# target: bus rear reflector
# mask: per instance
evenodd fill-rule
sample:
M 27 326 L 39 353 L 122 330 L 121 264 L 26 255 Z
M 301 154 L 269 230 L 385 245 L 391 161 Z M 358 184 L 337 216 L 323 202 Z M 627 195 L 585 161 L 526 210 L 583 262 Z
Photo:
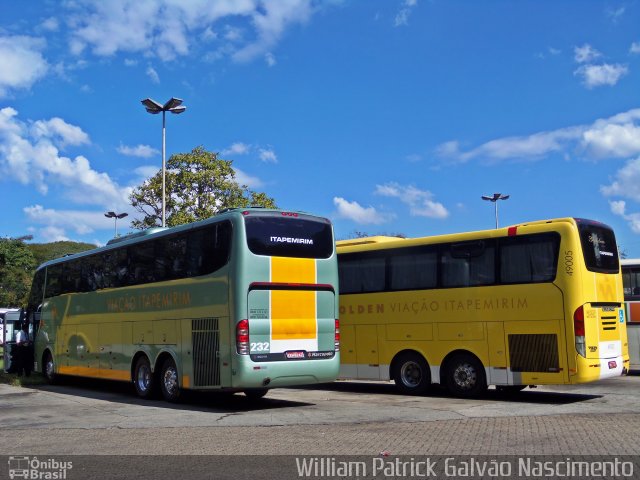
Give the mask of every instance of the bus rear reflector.
M 335 336 L 334 347 L 335 351 L 339 351 L 340 349 L 339 345 L 340 341 L 340 336 L 339 319 L 335 319 Z
M 249 323 L 247 319 L 243 319 L 238 322 L 236 326 L 236 341 L 237 353 L 243 355 L 249 354 Z
M 586 358 L 585 330 L 584 319 L 584 309 L 581 305 L 574 313 L 574 329 L 576 351 L 582 356 Z

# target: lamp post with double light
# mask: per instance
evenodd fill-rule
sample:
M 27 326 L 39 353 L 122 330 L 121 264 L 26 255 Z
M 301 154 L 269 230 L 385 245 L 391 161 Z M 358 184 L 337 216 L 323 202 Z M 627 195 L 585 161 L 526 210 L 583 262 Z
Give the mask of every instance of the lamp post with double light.
M 173 97 L 163 105 L 148 97 L 140 102 L 145 106 L 147 112 L 155 115 L 156 114 L 162 113 L 162 197 L 162 227 L 166 227 L 166 212 L 165 187 L 166 165 L 165 155 L 166 123 L 166 112 L 168 111 L 174 114 L 178 114 L 183 113 L 186 109 L 186 107 L 182 105 L 183 100 Z
M 117 214 L 112 211 L 108 211 L 110 212 L 104 213 L 105 217 L 110 218 L 114 218 L 114 238 L 118 237 L 117 228 L 117 220 L 125 217 L 129 215 L 127 213 L 123 213 Z
M 497 204 L 498 200 L 507 200 L 509 197 L 509 195 L 503 195 L 500 193 L 494 193 L 493 196 L 487 196 L 483 195 L 481 198 L 484 200 L 489 201 L 494 203 L 495 209 L 495 228 L 498 229 L 498 208 Z

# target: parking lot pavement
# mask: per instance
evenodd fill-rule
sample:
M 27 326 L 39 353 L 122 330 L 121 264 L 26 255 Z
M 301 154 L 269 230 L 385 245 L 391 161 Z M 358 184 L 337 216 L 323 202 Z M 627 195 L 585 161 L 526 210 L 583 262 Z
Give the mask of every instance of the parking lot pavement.
M 239 393 L 231 397 L 209 394 L 192 394 L 180 405 L 138 400 L 129 385 L 107 382 L 81 383 L 71 379 L 58 386 L 29 389 L 0 385 L 0 423 L 5 434 L 0 441 L 0 450 L 10 455 L 43 454 L 232 454 L 240 452 L 244 454 L 311 455 L 354 454 L 375 455 L 382 451 L 398 454 L 466 454 L 470 455 L 545 454 L 599 454 L 638 455 L 640 447 L 640 376 L 629 376 L 581 386 L 541 387 L 508 398 L 492 390 L 480 399 L 455 399 L 437 388 L 428 395 L 419 397 L 399 395 L 389 383 L 339 382 L 321 387 L 273 390 L 261 401 L 253 403 Z

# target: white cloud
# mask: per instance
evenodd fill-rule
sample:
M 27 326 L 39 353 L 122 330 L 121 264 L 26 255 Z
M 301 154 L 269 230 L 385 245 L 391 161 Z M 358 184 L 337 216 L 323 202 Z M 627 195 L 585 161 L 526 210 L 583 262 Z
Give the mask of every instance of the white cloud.
M 37 139 L 44 138 L 49 139 L 58 146 L 62 148 L 68 145 L 75 146 L 90 144 L 89 136 L 79 127 L 67 123 L 62 119 L 58 117 L 53 118 L 45 121 L 41 120 L 34 122 L 31 128 L 31 135 Z
M 251 176 L 245 172 L 239 169 L 234 167 L 233 169 L 236 175 L 236 181 L 241 185 L 245 185 L 251 189 L 255 189 L 263 186 L 264 182 L 257 177 Z
M 373 207 L 362 207 L 357 201 L 350 202 L 341 197 L 334 197 L 333 201 L 337 208 L 337 217 L 347 219 L 353 221 L 359 224 L 373 224 L 375 225 L 382 224 L 393 218 L 393 216 L 389 214 L 384 214 L 379 212 Z
M 139 176 L 139 181 L 133 183 L 139 184 L 148 179 L 156 175 L 160 170 L 159 166 L 155 165 L 147 165 L 145 166 L 141 166 L 134 169 L 134 173 Z
M 306 22 L 313 15 L 312 0 L 252 0 L 218 1 L 195 0 L 182 2 L 171 0 L 87 0 L 80 2 L 69 2 L 65 4 L 73 34 L 69 42 L 72 53 L 79 55 L 88 50 L 99 56 L 112 56 L 119 52 L 141 52 L 147 55 L 153 55 L 166 62 L 188 54 L 203 39 L 208 45 L 216 42 L 215 51 L 240 62 L 249 61 L 272 50 L 289 26 Z M 226 27 L 226 35 L 220 35 L 216 32 Z M 243 35 L 244 30 L 250 30 L 250 35 Z M 227 20 L 232 20 L 235 25 L 231 27 Z
M 396 15 L 394 21 L 394 27 L 407 26 L 408 22 L 412 9 L 417 5 L 417 0 L 404 0 L 402 3 L 402 7 Z
M 158 84 L 160 83 L 160 79 L 158 74 L 154 68 L 150 66 L 148 66 L 145 73 L 150 78 L 153 83 Z
M 59 22 L 55 17 L 51 17 L 46 19 L 41 23 L 40 27 L 44 30 L 52 32 L 58 31 L 60 24 L 59 26 Z
M 136 146 L 126 146 L 121 144 L 117 149 L 118 153 L 128 156 L 138 157 L 143 158 L 149 158 L 158 155 L 160 152 L 156 149 L 148 145 L 144 145 L 140 144 Z
M 265 55 L 265 60 L 268 66 L 271 67 L 275 66 L 277 62 L 275 57 L 271 52 L 267 52 Z
M 539 132 L 526 136 L 517 136 L 494 139 L 469 150 L 463 150 L 459 141 L 455 140 L 443 143 L 435 149 L 437 155 L 455 163 L 463 163 L 476 159 L 493 161 L 518 160 L 539 160 L 550 154 L 557 153 L 565 153 L 576 150 L 594 159 L 607 158 L 628 158 L 640 154 L 640 109 L 634 109 L 608 118 L 596 120 L 593 124 L 568 127 L 550 131 Z
M 68 239 L 65 231 L 70 230 L 79 235 L 85 235 L 93 232 L 96 230 L 113 228 L 114 223 L 113 220 L 106 218 L 103 211 L 60 210 L 48 209 L 36 204 L 23 209 L 28 219 L 37 224 L 45 225 L 44 229 L 40 230 L 40 234 L 51 241 L 59 239 Z M 127 221 L 122 221 L 119 226 L 124 225 Z
M 619 158 L 627 158 L 640 152 L 640 125 L 635 125 L 631 123 L 617 124 L 610 123 L 598 127 L 596 126 L 588 130 L 583 133 L 583 143 L 588 148 L 591 155 L 596 158 L 603 158 L 611 156 Z
M 640 203 L 640 157 L 626 163 L 624 167 L 617 171 L 611 184 L 600 187 L 601 193 L 606 196 L 614 196 L 631 199 Z
M 419 189 L 413 186 L 403 186 L 393 182 L 382 185 L 377 185 L 375 193 L 382 196 L 397 198 L 410 207 L 410 214 L 413 216 L 421 216 L 429 218 L 442 219 L 447 218 L 449 214 L 448 210 L 440 203 L 433 200 L 434 196 L 431 192 Z
M 611 212 L 615 215 L 622 217 L 627 223 L 632 231 L 636 233 L 640 234 L 640 213 L 626 213 L 626 202 L 622 201 L 609 201 Z
M 620 64 L 610 64 L 590 65 L 583 65 L 576 70 L 575 69 L 574 75 L 581 77 L 584 85 L 590 89 L 602 86 L 615 86 L 621 78 L 629 73 L 628 66 Z
M 618 22 L 618 21 L 624 14 L 626 10 L 627 9 L 623 6 L 622 6 L 614 10 L 610 8 L 606 10 L 607 17 L 611 18 L 611 19 L 614 24 Z
M 616 215 L 621 216 L 625 215 L 626 206 L 626 202 L 624 201 L 611 201 L 609 202 L 611 211 Z
M 272 149 L 259 149 L 259 156 L 260 160 L 266 163 L 277 163 L 278 161 L 277 157 L 275 153 Z
M 312 14 L 311 0 L 289 0 L 285 2 L 280 0 L 267 0 L 259 3 L 250 14 L 252 24 L 255 30 L 256 37 L 253 42 L 234 53 L 232 57 L 235 61 L 242 62 L 249 61 L 272 50 L 282 36 L 289 25 L 306 23 Z
M 231 155 L 243 155 L 248 154 L 252 146 L 241 142 L 235 142 L 229 147 L 221 151 L 220 154 L 224 156 Z
M 640 42 L 633 42 L 631 45 L 630 49 L 630 53 L 635 54 L 640 54 Z
M 43 120 L 30 125 L 17 119 L 18 112 L 9 107 L 0 110 L 0 172 L 6 176 L 14 178 L 24 185 L 34 184 L 40 193 L 46 194 L 51 184 L 66 189 L 65 194 L 74 202 L 84 204 L 96 204 L 111 207 L 127 205 L 128 188 L 121 188 L 105 173 L 101 173 L 92 169 L 87 158 L 79 155 L 73 159 L 62 156 L 54 142 L 66 144 L 78 144 L 88 142 L 88 138 L 81 134 L 82 130 L 63 121 Z
M 574 47 L 574 58 L 577 63 L 589 63 L 602 56 L 603 55 L 589 44 L 585 44 L 580 47 Z
M 12 90 L 19 89 L 28 89 L 37 81 L 44 77 L 49 69 L 49 65 L 42 55 L 41 51 L 46 47 L 45 42 L 41 39 L 25 36 L 0 36 L 0 65 L 4 65 L 0 70 L 0 98 L 7 96 Z

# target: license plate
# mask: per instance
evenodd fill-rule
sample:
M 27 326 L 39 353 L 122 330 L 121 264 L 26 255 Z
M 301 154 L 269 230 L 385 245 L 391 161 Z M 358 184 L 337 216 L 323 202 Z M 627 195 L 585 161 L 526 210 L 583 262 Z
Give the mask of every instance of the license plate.
M 615 361 L 609 361 L 608 364 L 609 369 L 615 369 L 617 366 L 617 362 Z

